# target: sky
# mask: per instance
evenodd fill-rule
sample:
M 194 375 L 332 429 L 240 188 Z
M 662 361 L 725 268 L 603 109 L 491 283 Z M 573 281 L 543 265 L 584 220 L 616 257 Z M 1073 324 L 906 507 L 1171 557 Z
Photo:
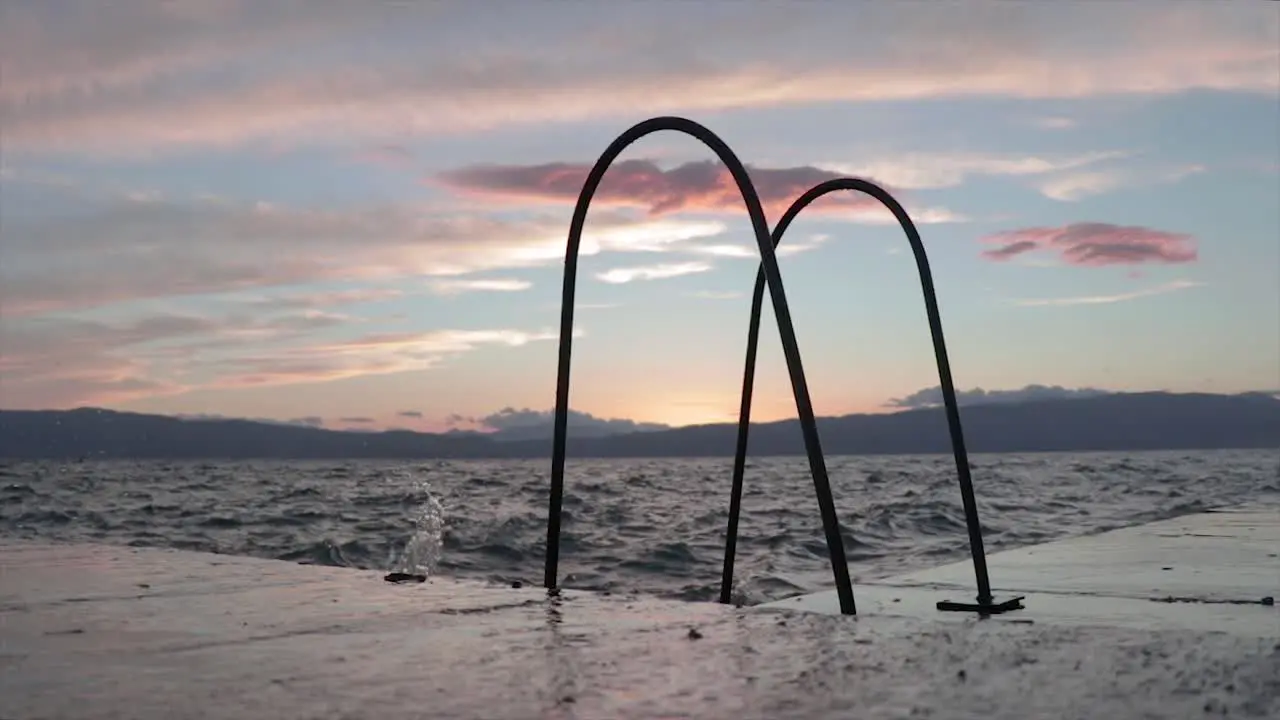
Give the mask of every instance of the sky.
M 482 429 L 554 406 L 557 331 L 566 236 L 575 198 L 588 169 L 617 135 L 652 115 L 687 116 L 718 133 L 747 165 L 772 223 L 807 188 L 830 177 L 860 176 L 888 188 L 916 219 L 931 262 L 957 386 L 994 395 L 1042 385 L 1073 392 L 1158 390 L 1227 393 L 1280 389 L 1280 2 L 983 3 L 549 2 L 418 3 L 323 0 L 112 0 L 0 0 L 0 408 L 95 407 L 145 412 L 296 420 L 336 428 Z M 571 406 L 586 417 L 679 425 L 736 419 L 757 249 L 741 199 L 716 157 L 695 139 L 665 131 L 631 145 L 607 175 L 588 217 L 578 281 Z M 802 213 L 782 242 L 779 261 L 817 414 L 896 411 L 939 384 L 914 263 L 902 232 L 874 201 L 849 193 L 826 197 Z M 765 312 L 754 419 L 794 418 L 795 407 L 772 313 Z

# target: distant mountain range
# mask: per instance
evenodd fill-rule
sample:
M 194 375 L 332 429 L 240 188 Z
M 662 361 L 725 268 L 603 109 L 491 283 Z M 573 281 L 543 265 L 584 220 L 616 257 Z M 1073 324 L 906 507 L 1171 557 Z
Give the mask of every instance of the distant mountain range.
M 479 433 L 351 432 L 236 419 L 191 419 L 84 408 L 64 411 L 0 411 L 0 458 L 17 459 L 335 459 L 386 458 L 390 459 L 547 458 L 551 446 L 549 425 L 541 438 L 503 441 Z M 973 452 L 1100 451 L 1173 449 L 1280 448 L 1280 398 L 1260 393 L 1234 395 L 1178 394 L 1155 392 L 968 406 L 961 410 L 968 447 Z M 882 414 L 820 418 L 819 423 L 824 452 L 831 455 L 945 453 L 951 451 L 943 409 L 925 408 Z M 569 437 L 569 457 L 661 457 L 732 456 L 737 426 L 726 423 L 592 437 Z M 750 451 L 753 456 L 804 454 L 798 422 L 788 420 L 752 425 Z

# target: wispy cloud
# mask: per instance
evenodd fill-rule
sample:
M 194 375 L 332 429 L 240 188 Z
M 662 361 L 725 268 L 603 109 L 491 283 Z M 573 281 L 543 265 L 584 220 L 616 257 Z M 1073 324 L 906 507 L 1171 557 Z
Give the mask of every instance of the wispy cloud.
M 776 254 L 780 256 L 790 256 L 810 251 L 816 249 L 827 242 L 830 239 L 830 235 L 820 234 L 814 234 L 803 240 L 794 240 L 790 242 L 783 241 L 776 249 Z
M 511 329 L 473 330 L 447 329 L 419 332 L 376 333 L 341 342 L 295 346 L 274 351 L 263 351 L 232 357 L 220 357 L 209 364 L 208 371 L 219 373 L 203 387 L 251 387 L 332 381 L 353 377 L 430 369 L 450 357 L 488 346 L 520 347 L 530 343 L 558 338 L 558 333 L 550 330 L 531 332 Z
M 413 152 L 402 145 L 390 144 L 383 144 L 368 148 L 356 154 L 355 159 L 360 162 L 396 169 L 403 170 L 412 168 L 416 162 L 416 158 Z
M 1052 199 L 1063 201 L 1071 201 L 1106 192 L 1121 186 L 1123 179 L 1122 173 L 1115 170 L 1099 170 L 1061 175 L 1049 178 L 1040 184 L 1041 193 Z
M 506 30 L 493 27 L 490 7 L 428 3 L 257 2 L 113 2 L 109 18 L 92 0 L 6 4 L 0 35 L 0 62 L 7 71 L 0 97 L 8 150 L 150 151 L 261 141 L 301 142 L 479 130 L 505 125 L 630 117 L 638 106 L 656 114 L 836 101 L 873 101 L 960 97 L 1080 97 L 1117 94 L 1166 94 L 1198 89 L 1275 93 L 1280 23 L 1266 5 L 1107 6 L 1036 4 L 1012 16 L 999 6 L 910 5 L 877 7 L 682 6 L 677 24 L 665 3 L 636 3 L 627 8 L 574 6 L 572 24 L 540 5 L 503 4 Z M 851 25 L 861 30 L 857 44 L 846 41 Z M 395 32 L 412 26 L 429 34 Z
M 560 216 L 536 215 L 525 220 L 501 220 L 482 215 L 436 214 L 407 205 L 335 210 L 305 210 L 256 205 L 160 202 L 143 204 L 116 203 L 94 212 L 35 220 L 11 220 L 5 226 L 4 264 L 0 266 L 0 302 L 7 317 L 132 300 L 204 293 L 235 293 L 321 281 L 373 282 L 400 277 L 424 276 L 447 279 L 480 272 L 547 265 L 564 260 L 567 220 Z M 725 231 L 723 222 L 640 219 L 614 213 L 594 215 L 580 249 L 583 256 L 607 252 L 662 252 L 677 249 L 680 243 L 713 237 Z M 487 290 L 514 289 L 505 281 L 502 287 L 487 285 Z
M 1040 128 L 1048 130 L 1066 130 L 1076 128 L 1079 122 L 1071 117 L 1057 116 L 1045 116 L 1033 119 L 1033 124 Z
M 444 329 L 427 331 L 367 333 L 342 340 L 321 339 L 337 329 L 347 335 L 354 326 L 344 327 L 344 318 L 319 315 L 284 315 L 268 318 L 239 315 L 219 317 L 156 315 L 120 323 L 64 319 L 7 321 L 0 356 L 0 371 L 4 378 L 4 404 L 8 407 L 62 407 L 120 402 L 138 398 L 180 394 L 192 390 L 321 382 L 359 376 L 428 369 L 447 359 L 489 346 L 517 347 L 558 337 L 553 330 L 481 329 Z
M 46 168 L 6 163 L 0 165 L 0 192 L 16 187 L 37 188 L 51 195 L 77 202 L 130 204 L 156 202 L 168 199 L 159 189 L 133 186 L 107 179 L 87 178 L 71 173 L 50 170 Z
M 680 247 L 683 252 L 720 258 L 760 260 L 760 254 L 757 246 L 743 243 L 732 244 L 698 243 L 691 243 Z M 782 243 L 775 249 L 775 254 L 782 257 L 794 255 L 816 249 L 830 239 L 829 235 L 821 234 L 814 234 L 803 240 L 794 239 Z
M 403 295 L 402 291 L 391 288 L 359 288 L 350 290 L 310 293 L 294 293 L 278 295 L 262 295 L 240 298 L 231 298 L 231 303 L 259 309 L 269 309 L 278 311 L 328 308 L 365 303 L 373 303 L 398 298 Z
M 109 15 L 95 13 L 92 0 L 75 0 L 55 4 L 4 4 L 0 36 L 0 57 L 6 69 L 6 81 L 0 99 L 37 101 L 108 92 L 138 92 L 180 77 L 235 63 L 240 58 L 269 54 L 275 46 L 313 43 L 370 28 L 371 14 L 339 3 L 285 0 L 266 5 L 246 0 L 191 0 L 157 3 L 140 0 L 120 0 Z
M 449 295 L 472 292 L 517 292 L 529 289 L 532 285 L 531 281 L 511 278 L 490 278 L 488 279 L 445 279 L 432 281 L 430 286 L 433 291 L 439 294 Z
M 983 241 L 998 247 L 982 252 L 983 256 L 991 260 L 1004 261 L 1036 250 L 1056 254 L 1060 260 L 1069 264 L 1084 266 L 1127 265 L 1149 263 L 1187 263 L 1197 260 L 1197 250 L 1192 236 L 1136 226 L 1121 226 L 1104 223 L 1078 223 L 1061 227 L 1033 227 L 1004 232 L 989 236 Z
M 137 397 L 176 394 L 187 388 L 167 367 L 197 357 L 202 349 L 217 345 L 245 346 L 235 340 L 284 341 L 304 337 L 312 331 L 332 327 L 342 320 L 328 315 L 288 314 L 265 319 L 246 315 L 234 315 L 220 318 L 169 314 L 144 317 L 119 324 L 78 319 L 18 320 L 6 318 L 3 342 L 0 346 L 0 371 L 4 378 L 3 404 L 12 407 L 45 407 L 121 401 Z
M 1095 170 L 1059 174 L 1046 178 L 1038 187 L 1045 196 L 1062 201 L 1073 201 L 1114 190 L 1118 188 L 1173 183 L 1204 171 L 1206 167 L 1199 165 L 1187 165 L 1179 167 L 1160 169 L 1114 167 Z
M 724 243 L 716 244 L 701 243 L 699 244 L 689 244 L 684 247 L 685 252 L 698 255 L 703 255 L 721 258 L 746 259 L 759 258 L 759 252 L 757 247 L 745 244 L 732 244 Z
M 1126 157 L 1126 152 L 1112 150 L 1070 155 L 1054 156 L 941 152 L 911 152 L 854 163 L 823 163 L 822 168 L 839 174 L 879 178 L 892 186 L 908 189 L 932 189 L 954 187 L 975 176 L 1035 176 L 1083 167 L 1104 161 Z
M 1013 304 L 1026 307 L 1053 306 L 1066 306 L 1110 304 L 1165 294 L 1191 288 L 1203 286 L 1203 282 L 1184 280 L 1176 280 L 1164 284 L 1138 290 L 1114 294 L 1050 298 L 1018 299 L 1012 300 Z
M 656 280 L 706 272 L 714 269 L 710 263 L 692 261 L 690 262 L 674 263 L 645 266 L 614 268 L 597 274 L 596 278 L 603 282 L 613 284 L 622 284 L 642 280 Z
M 911 190 L 955 187 L 974 177 L 1011 177 L 1030 178 L 1029 182 L 1045 196 L 1062 201 L 1072 201 L 1122 188 L 1172 183 L 1206 170 L 1202 165 L 1184 165 L 1172 167 L 1152 167 L 1151 163 L 1138 160 L 1123 165 L 1118 163 L 1133 157 L 1133 153 L 1120 150 L 1105 150 L 1086 153 L 1053 156 L 969 153 L 909 153 L 856 163 L 823 164 L 821 168 L 848 175 L 876 177 L 893 186 Z

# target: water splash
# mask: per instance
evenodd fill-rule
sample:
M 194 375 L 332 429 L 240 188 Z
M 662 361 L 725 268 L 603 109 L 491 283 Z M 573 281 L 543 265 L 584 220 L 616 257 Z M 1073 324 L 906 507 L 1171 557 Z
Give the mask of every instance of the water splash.
M 414 513 L 413 520 L 415 528 L 402 549 L 392 560 L 390 571 L 430 576 L 435 570 L 442 554 L 443 544 L 443 534 L 445 529 L 443 505 L 431 491 L 430 483 L 422 480 L 418 486 L 418 496 L 422 499 Z

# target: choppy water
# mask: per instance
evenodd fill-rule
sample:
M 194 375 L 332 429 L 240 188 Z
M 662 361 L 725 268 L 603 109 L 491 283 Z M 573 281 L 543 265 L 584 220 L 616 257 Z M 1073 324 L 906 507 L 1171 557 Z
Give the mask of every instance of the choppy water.
M 486 461 L 399 463 L 362 461 L 346 463 L 248 462 L 204 463 L 116 462 L 71 464 L 21 463 L 0 465 L 0 536 L 181 548 L 365 568 L 428 568 L 443 575 L 535 582 L 541 581 L 548 485 L 548 462 Z M 973 459 L 975 483 L 989 550 L 1093 532 L 1245 501 L 1280 502 L 1280 450 L 1182 453 L 981 455 Z M 636 591 L 686 599 L 711 599 L 717 594 L 724 540 L 731 463 L 730 459 L 570 461 L 567 477 L 561 559 L 564 586 Z M 943 456 L 830 458 L 829 467 L 854 580 L 967 558 L 965 527 L 951 459 Z M 737 565 L 739 599 L 756 602 L 829 586 L 829 564 L 807 465 L 803 457 L 754 460 L 748 470 Z

